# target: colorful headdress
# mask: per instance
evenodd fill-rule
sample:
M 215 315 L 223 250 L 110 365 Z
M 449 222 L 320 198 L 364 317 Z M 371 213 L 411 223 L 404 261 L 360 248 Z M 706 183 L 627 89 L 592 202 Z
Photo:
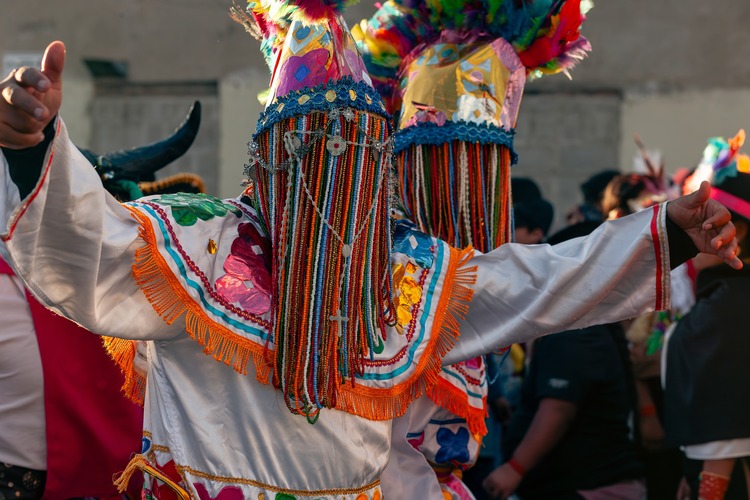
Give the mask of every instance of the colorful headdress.
M 281 388 L 291 411 L 316 419 L 320 408 L 335 407 L 340 385 L 354 382 L 354 376 L 362 372 L 362 361 L 371 356 L 385 335 L 386 311 L 393 311 L 390 272 L 390 177 L 392 144 L 390 118 L 377 92 L 373 89 L 357 48 L 339 11 L 343 3 L 332 1 L 249 1 L 246 12 L 235 8 L 231 15 L 262 40 L 262 50 L 272 74 L 266 110 L 259 119 L 256 134 L 249 145 L 250 163 L 245 170 L 253 185 L 252 196 L 270 236 L 273 249 L 272 271 L 273 303 L 274 384 Z
M 702 159 L 694 174 L 686 182 L 686 191 L 692 191 L 698 188 L 703 180 L 712 183 L 711 197 L 724 205 L 730 210 L 743 217 L 750 220 L 750 157 L 740 152 L 745 140 L 745 130 L 740 130 L 735 137 L 728 140 L 718 137 L 709 139 L 708 144 L 704 151 Z
M 547 73 L 565 72 L 591 48 L 579 32 L 586 7 L 580 0 L 511 1 L 507 0 L 388 0 L 369 21 L 363 21 L 353 32 L 375 85 L 386 101 L 389 111 L 398 116 L 395 161 L 402 200 L 406 213 L 427 232 L 436 235 L 457 246 L 472 245 L 486 252 L 510 239 L 510 210 L 509 169 L 516 156 L 513 150 L 514 129 L 526 78 Z

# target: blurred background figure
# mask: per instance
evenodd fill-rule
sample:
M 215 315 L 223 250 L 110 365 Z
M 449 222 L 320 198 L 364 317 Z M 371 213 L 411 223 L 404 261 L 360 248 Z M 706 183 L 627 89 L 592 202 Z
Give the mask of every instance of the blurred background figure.
M 543 198 L 540 188 L 531 178 L 511 178 L 511 190 L 513 198 L 514 236 L 514 242 L 525 244 L 538 244 L 544 241 L 551 227 L 554 217 L 554 208 L 550 202 Z
M 606 219 L 606 215 L 603 211 L 602 206 L 602 201 L 605 189 L 611 180 L 621 173 L 616 170 L 604 170 L 593 175 L 580 185 L 580 190 L 583 196 L 584 201 L 580 205 L 576 205 L 567 215 L 567 220 L 568 224 L 573 225 L 580 222 L 591 221 L 602 221 Z
M 626 331 L 636 395 L 636 406 L 634 430 L 640 458 L 645 467 L 645 477 L 649 498 L 675 498 L 681 478 L 682 458 L 679 450 L 675 447 L 664 447 L 663 393 L 660 380 L 660 366 L 661 348 L 664 332 L 678 313 L 674 311 L 649 313 L 623 325 Z M 601 204 L 602 212 L 608 220 L 617 219 L 636 212 L 650 208 L 679 194 L 672 181 L 667 176 L 663 165 L 654 165 L 642 144 L 637 138 L 636 142 L 643 156 L 642 164 L 644 172 L 620 174 L 613 177 L 605 188 Z
M 525 347 L 519 344 L 514 344 L 504 352 L 487 355 L 486 360 L 489 386 L 488 401 L 489 416 L 487 420 L 488 432 L 475 467 L 465 473 L 465 481 L 478 500 L 493 498 L 484 491 L 482 484 L 489 474 L 501 465 L 505 460 L 502 449 L 502 439 L 513 414 L 519 406 L 521 394 L 521 386 L 525 360 Z M 514 242 L 528 244 L 542 243 L 546 239 L 554 217 L 554 209 L 551 203 L 544 199 L 540 187 L 533 179 L 524 177 L 511 177 L 511 188 L 513 207 Z

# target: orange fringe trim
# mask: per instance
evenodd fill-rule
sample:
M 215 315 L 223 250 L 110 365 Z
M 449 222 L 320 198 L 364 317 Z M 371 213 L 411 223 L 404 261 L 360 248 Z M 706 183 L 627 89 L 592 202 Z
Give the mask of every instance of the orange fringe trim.
M 413 374 L 405 381 L 389 389 L 375 388 L 358 385 L 343 384 L 339 387 L 335 408 L 371 420 L 388 420 L 404 414 L 409 404 L 439 382 L 443 356 L 453 347 L 460 334 L 459 322 L 467 315 L 473 294 L 472 286 L 476 281 L 477 266 L 466 266 L 475 253 L 472 247 L 461 250 L 450 248 L 450 257 L 442 293 L 436 311 L 431 338 Z M 133 273 L 137 283 L 154 309 L 168 325 L 186 313 L 186 329 L 191 338 L 204 346 L 203 352 L 233 368 L 239 373 L 246 374 L 248 361 L 253 358 L 259 383 L 268 384 L 272 366 L 266 361 L 266 348 L 249 340 L 208 318 L 202 308 L 183 288 L 159 252 L 156 237 L 148 217 L 131 207 L 127 207 L 140 224 L 139 235 L 147 245 L 136 251 Z
M 454 345 L 460 334 L 459 321 L 466 316 L 474 292 L 470 286 L 476 282 L 477 266 L 466 267 L 474 252 L 472 247 L 462 250 L 450 248 L 450 260 L 444 283 L 443 291 L 436 311 L 431 338 L 413 374 L 405 381 L 388 389 L 367 387 L 360 385 L 342 385 L 338 391 L 336 408 L 370 420 L 387 420 L 403 415 L 412 401 L 420 397 L 431 387 L 439 383 L 443 357 Z
M 485 419 L 488 415 L 487 407 L 486 396 L 482 398 L 482 408 L 478 408 L 471 406 L 468 402 L 466 393 L 459 388 L 441 378 L 435 386 L 431 387 L 427 390 L 427 395 L 435 404 L 457 416 L 466 419 L 470 432 L 474 435 L 478 435 L 484 437 L 488 432 Z
M 112 337 L 103 336 L 104 347 L 114 362 L 120 369 L 125 378 L 121 390 L 128 399 L 143 407 L 145 397 L 146 385 L 146 377 L 134 369 L 134 362 L 136 354 L 136 341 Z
M 254 362 L 257 380 L 267 385 L 271 367 L 265 359 L 265 347 L 260 345 L 233 332 L 224 326 L 208 318 L 202 308 L 183 288 L 159 252 L 155 234 L 148 217 L 131 207 L 127 207 L 140 224 L 139 235 L 146 245 L 136 251 L 133 272 L 136 282 L 154 309 L 167 324 L 171 324 L 185 312 L 186 330 L 190 337 L 204 347 L 203 352 L 224 363 L 243 375 L 247 373 L 247 365 L 251 357 Z

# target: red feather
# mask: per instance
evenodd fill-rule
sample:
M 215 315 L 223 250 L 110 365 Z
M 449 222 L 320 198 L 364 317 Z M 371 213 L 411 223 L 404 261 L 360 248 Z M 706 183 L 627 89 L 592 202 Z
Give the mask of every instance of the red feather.
M 549 61 L 556 59 L 563 52 L 568 44 L 577 40 L 580 35 L 580 29 L 583 19 L 580 9 L 580 0 L 570 0 L 564 3 L 559 13 L 558 23 L 554 31 L 535 40 L 528 49 L 520 53 L 519 57 L 526 68 L 535 68 L 543 66 Z
M 296 1 L 290 1 L 290 4 L 295 5 L 306 19 L 312 21 L 316 21 L 324 19 L 329 19 L 342 12 L 344 7 L 347 2 L 342 0 L 298 0 Z

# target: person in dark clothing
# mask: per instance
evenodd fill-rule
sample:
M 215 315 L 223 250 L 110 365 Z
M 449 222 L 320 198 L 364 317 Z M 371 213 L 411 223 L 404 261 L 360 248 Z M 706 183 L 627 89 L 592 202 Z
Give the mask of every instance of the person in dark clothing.
M 731 498 L 748 498 L 750 479 L 750 395 L 743 382 L 750 379 L 750 366 L 747 356 L 750 351 L 750 330 L 746 314 L 750 288 L 750 269 L 732 272 L 720 262 L 701 254 L 694 261 L 697 270 L 696 303 L 690 313 L 680 320 L 668 341 L 666 358 L 665 407 L 666 441 L 676 446 L 682 446 L 688 458 L 699 463 L 700 467 L 686 471 L 694 498 L 710 500 L 728 498 L 725 493 L 731 482 L 738 493 Z M 745 134 L 739 134 L 733 141 L 712 138 L 692 181 L 712 180 L 714 184 L 711 196 L 729 203 L 741 248 L 740 258 L 748 262 L 750 215 L 750 159 L 737 153 Z
M 528 244 L 535 244 L 542 243 L 547 235 L 553 220 L 554 214 L 554 209 L 551 203 L 541 197 L 536 199 L 514 203 L 514 219 L 515 241 L 519 243 Z
M 664 445 L 663 400 L 660 371 L 661 347 L 661 331 L 684 311 L 682 301 L 672 300 L 673 309 L 667 312 L 648 314 L 624 323 L 636 393 L 636 412 L 634 420 L 634 434 L 640 459 L 644 465 L 646 483 L 649 497 L 659 499 L 673 499 L 677 493 L 682 475 L 683 460 L 679 448 Z M 664 173 L 664 168 L 653 164 L 648 156 L 643 157 L 648 170 L 643 173 L 625 173 L 614 177 L 604 189 L 601 206 L 607 219 L 618 219 L 630 214 L 644 210 L 671 198 L 676 194 L 673 184 Z M 673 275 L 672 286 L 676 282 Z
M 544 199 L 540 187 L 533 179 L 522 177 L 515 177 L 511 179 L 513 207 L 514 242 L 526 244 L 535 244 L 542 243 L 549 233 L 554 217 L 554 207 L 548 200 Z
M 504 439 L 503 455 L 507 461 L 488 478 L 493 491 L 501 490 L 506 494 L 514 491 L 522 498 L 566 499 L 571 498 L 590 498 L 596 494 L 618 494 L 617 498 L 644 498 L 645 488 L 641 480 L 643 472 L 631 435 L 629 424 L 635 403 L 635 398 L 624 332 L 620 324 L 608 324 L 565 333 L 536 340 L 530 351 L 530 361 L 521 391 L 521 403 L 513 416 Z M 588 233 L 596 227 L 597 223 L 582 223 L 566 229 L 550 238 L 554 242 Z
M 573 225 L 580 222 L 600 222 L 606 219 L 606 214 L 602 208 L 602 201 L 605 189 L 611 180 L 621 173 L 616 170 L 604 170 L 595 174 L 579 186 L 584 199 L 583 203 L 575 206 L 567 215 L 567 219 L 568 223 Z
M 642 498 L 645 488 L 639 481 L 643 473 L 628 424 L 634 403 L 627 362 L 627 349 L 622 328 L 615 324 L 592 327 L 540 339 L 532 348 L 531 361 L 522 391 L 521 404 L 511 421 L 505 442 L 505 456 L 528 456 L 534 441 L 546 439 L 547 453 L 539 453 L 537 462 L 523 478 L 517 491 L 522 498 L 586 498 L 586 492 L 620 484 L 634 492 L 632 498 Z

